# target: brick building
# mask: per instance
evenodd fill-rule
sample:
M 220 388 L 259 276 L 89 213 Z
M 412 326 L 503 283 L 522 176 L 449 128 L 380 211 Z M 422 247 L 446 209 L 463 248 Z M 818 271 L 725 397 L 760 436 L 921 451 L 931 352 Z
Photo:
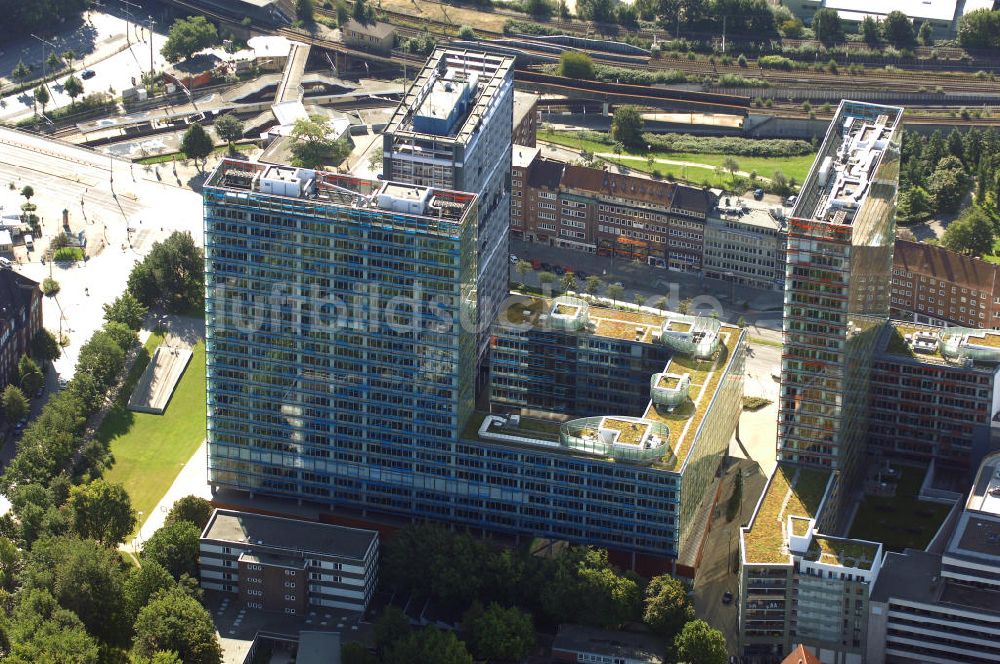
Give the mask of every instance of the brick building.
M 936 246 L 923 243 L 897 240 L 895 246 L 892 279 L 891 307 L 893 316 L 931 325 L 959 325 L 967 327 L 1000 327 L 1000 280 L 998 276 L 998 266 Z
M 515 236 L 525 240 L 640 261 L 653 266 L 683 271 L 701 272 L 706 218 L 715 205 L 715 196 L 709 191 L 665 181 L 658 181 L 565 163 L 540 156 L 539 149 L 515 145 L 512 165 L 512 188 L 513 196 L 511 231 Z
M 202 588 L 236 594 L 247 608 L 302 616 L 310 606 L 341 608 L 358 611 L 366 609 L 376 586 L 378 553 L 378 534 L 372 531 L 250 513 L 216 509 L 200 538 L 200 575 Z
M 36 333 L 42 329 L 42 318 L 41 293 L 38 283 L 9 269 L 0 269 L 0 388 L 4 387 L 16 377 L 17 367 L 20 357 L 29 352 L 31 343 Z

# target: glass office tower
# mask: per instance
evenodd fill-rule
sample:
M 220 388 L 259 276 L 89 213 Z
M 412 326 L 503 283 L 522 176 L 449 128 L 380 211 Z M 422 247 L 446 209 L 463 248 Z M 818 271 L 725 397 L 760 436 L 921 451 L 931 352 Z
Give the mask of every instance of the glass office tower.
M 303 169 L 225 160 L 208 180 L 204 190 L 208 396 L 208 465 L 211 484 L 269 494 L 410 511 L 415 491 L 432 489 L 451 461 L 441 450 L 451 450 L 474 404 L 477 195 L 368 180 Z
M 895 235 L 894 213 L 898 179 L 902 108 L 842 101 L 792 212 L 789 224 L 783 330 L 782 376 L 777 448 L 780 461 L 835 470 L 840 477 L 825 513 L 833 525 L 840 510 L 836 508 L 838 492 L 854 485 L 863 454 L 867 425 L 870 371 L 881 325 L 888 320 L 892 257 Z

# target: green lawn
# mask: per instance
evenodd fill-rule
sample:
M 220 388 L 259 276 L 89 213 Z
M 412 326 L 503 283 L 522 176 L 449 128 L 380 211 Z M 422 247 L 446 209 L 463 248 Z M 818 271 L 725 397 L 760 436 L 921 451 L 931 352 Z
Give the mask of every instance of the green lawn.
M 142 353 L 131 371 L 120 397 L 99 428 L 97 434 L 99 440 L 110 443 L 110 449 L 114 457 L 114 465 L 105 476 L 108 481 L 122 483 L 130 495 L 134 509 L 143 512 L 143 520 L 148 517 L 186 463 L 204 439 L 206 428 L 205 348 L 201 341 L 193 349 L 193 355 L 163 415 L 132 412 L 126 409 L 127 401 L 135 384 L 148 362 L 151 354 L 164 338 L 154 333 L 147 342 Z
M 136 160 L 135 163 L 143 165 L 152 165 L 177 161 L 183 161 L 187 156 L 181 151 L 154 155 Z M 243 154 L 250 151 L 255 146 L 251 144 L 233 144 L 233 153 Z M 230 152 L 229 146 L 216 146 L 212 151 L 212 155 L 216 155 Z
M 621 158 L 610 157 L 606 160 L 648 173 L 655 169 L 665 178 L 669 172 L 676 178 L 700 184 L 705 179 L 713 186 L 730 184 L 728 174 L 720 176 L 715 173 L 715 168 L 722 165 L 724 160 L 731 155 L 714 153 L 677 153 L 658 151 L 652 153 L 654 159 L 665 159 L 701 164 L 705 166 L 654 164 L 651 169 L 646 162 L 647 151 L 625 148 Z M 794 178 L 800 184 L 805 179 L 816 155 L 767 158 L 735 156 L 741 170 L 746 172 L 755 171 L 762 177 L 769 178 L 780 169 L 788 178 Z M 584 139 L 570 133 L 539 130 L 537 139 L 595 153 L 613 153 L 613 146 L 595 141 Z
M 899 552 L 906 548 L 924 549 L 937 531 L 950 509 L 949 505 L 916 500 L 924 477 L 925 469 L 909 466 L 898 467 L 902 472 L 896 495 L 892 497 L 865 496 L 850 528 L 849 538 L 881 542 L 887 550 Z

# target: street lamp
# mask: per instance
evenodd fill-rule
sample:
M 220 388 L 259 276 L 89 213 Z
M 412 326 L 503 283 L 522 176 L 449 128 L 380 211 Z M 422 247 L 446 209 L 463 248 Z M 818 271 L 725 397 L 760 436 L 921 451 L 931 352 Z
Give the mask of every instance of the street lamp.
M 46 87 L 46 57 L 45 46 L 47 45 L 52 48 L 54 53 L 57 48 L 55 45 L 48 41 L 33 34 L 30 34 L 30 36 L 42 43 L 42 49 L 43 53 L 42 64 L 43 73 L 42 80 L 42 85 Z

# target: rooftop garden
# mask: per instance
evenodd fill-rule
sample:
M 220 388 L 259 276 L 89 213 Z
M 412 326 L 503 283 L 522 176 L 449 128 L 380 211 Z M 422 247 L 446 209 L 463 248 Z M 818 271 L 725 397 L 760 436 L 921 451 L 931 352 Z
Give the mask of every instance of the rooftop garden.
M 767 487 L 766 492 L 749 530 L 745 533 L 746 559 L 749 563 L 764 564 L 771 563 L 776 564 L 787 563 L 789 559 L 784 528 L 788 516 L 815 517 L 826 488 L 828 473 L 822 471 L 799 469 L 779 464 Z
M 514 325 L 531 324 L 535 324 L 538 318 L 543 312 L 545 305 L 545 301 L 539 298 L 524 297 L 513 301 L 500 315 L 500 321 Z
M 911 336 L 918 333 L 929 333 L 937 335 L 937 330 L 931 327 L 903 324 L 894 322 L 890 327 L 889 332 L 889 338 L 886 350 L 891 354 L 908 357 L 944 359 L 936 347 L 933 353 L 915 352 L 905 338 L 907 336 Z
M 734 328 L 723 328 L 723 341 L 714 360 L 705 360 L 677 355 L 673 356 L 665 371 L 682 374 L 689 373 L 691 398 L 683 404 L 668 412 L 666 409 L 659 409 L 650 402 L 643 417 L 668 424 L 670 432 L 670 446 L 676 455 L 666 467 L 671 470 L 684 461 L 690 448 L 692 440 L 706 414 L 709 404 L 718 388 L 728 362 L 739 340 L 739 331 Z
M 591 321 L 596 323 L 595 333 L 599 336 L 624 340 L 645 340 L 650 333 L 651 328 L 645 325 L 600 317 L 595 317 L 592 309 L 591 314 Z M 641 335 L 637 335 L 635 331 L 640 328 L 642 329 Z
M 565 304 L 557 304 L 554 311 L 555 314 L 565 316 L 574 316 L 579 312 L 579 307 L 577 306 Z
M 967 339 L 968 343 L 994 348 L 1000 348 L 1000 335 L 995 334 L 987 331 L 983 337 L 975 336 L 970 335 Z
M 798 537 L 803 537 L 807 535 L 809 530 L 810 519 L 799 517 L 791 517 L 792 534 Z
M 617 443 L 619 444 L 636 446 L 639 445 L 649 428 L 647 424 L 612 418 L 604 418 L 601 424 L 601 428 L 613 430 L 619 432 Z
M 669 325 L 668 330 L 672 332 L 685 333 L 690 332 L 692 328 L 692 324 L 686 322 L 674 321 L 670 321 Z
M 879 542 L 889 551 L 900 552 L 906 548 L 924 549 L 938 529 L 951 509 L 950 505 L 917 500 L 926 469 L 912 466 L 900 466 L 901 475 L 894 496 L 876 496 L 866 495 L 862 500 L 849 531 L 849 538 Z
M 487 431 L 494 433 L 521 436 L 528 438 L 538 438 L 546 440 L 559 440 L 560 422 L 521 417 L 517 427 L 507 426 L 501 426 L 496 423 L 491 424 Z
M 809 550 L 806 555 L 807 559 L 826 564 L 870 570 L 877 553 L 877 544 L 847 539 L 818 537 L 813 538 Z
M 667 389 L 676 389 L 680 382 L 680 377 L 675 375 L 669 375 L 665 374 L 660 376 L 656 387 Z

